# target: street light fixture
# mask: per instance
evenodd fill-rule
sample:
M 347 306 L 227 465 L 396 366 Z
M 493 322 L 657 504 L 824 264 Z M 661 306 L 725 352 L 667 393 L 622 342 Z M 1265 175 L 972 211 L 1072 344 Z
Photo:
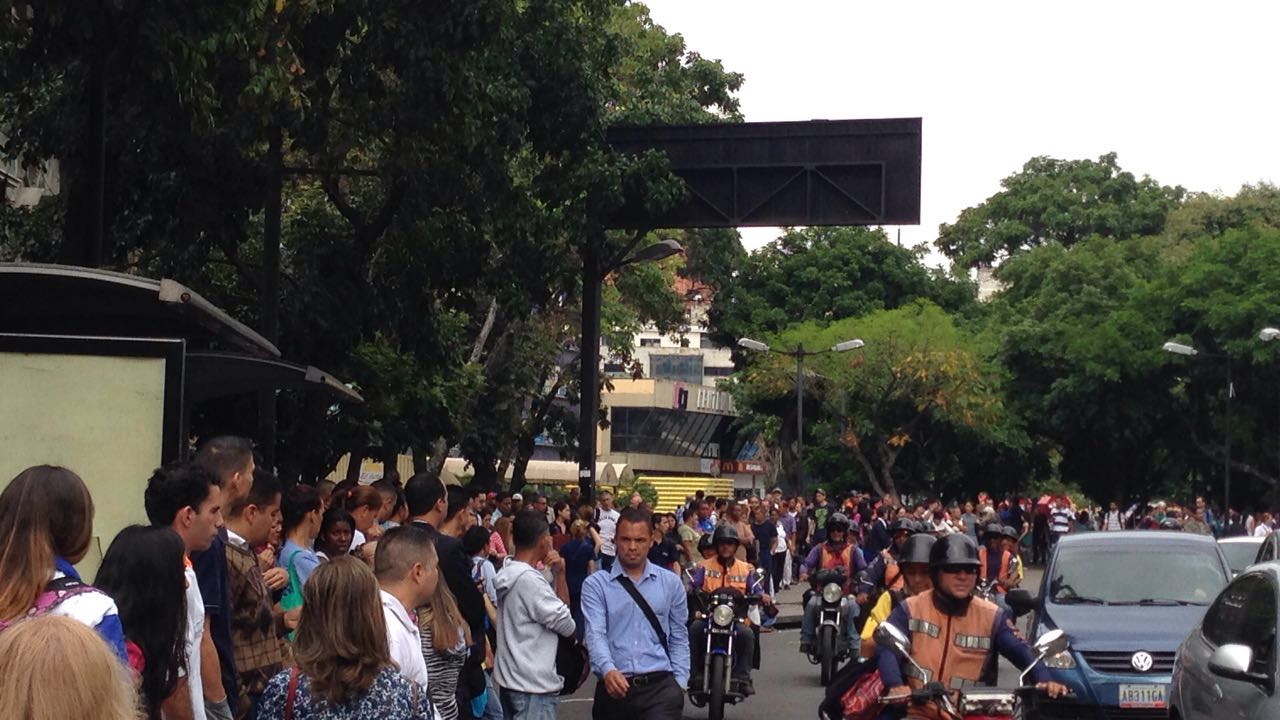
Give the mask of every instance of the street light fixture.
M 1224 472 L 1224 513 L 1230 514 L 1231 476 L 1232 401 L 1234 397 L 1234 388 L 1232 376 L 1232 364 L 1230 356 L 1226 355 L 1202 353 L 1192 346 L 1186 344 L 1170 341 L 1161 346 L 1164 351 L 1189 357 L 1203 357 L 1222 360 L 1226 360 L 1227 372 L 1227 396 L 1225 408 Z M 1276 337 L 1280 337 L 1280 331 L 1272 330 Z M 1259 334 L 1265 340 L 1266 330 Z
M 796 398 L 797 410 L 796 457 L 797 455 L 795 482 L 796 489 L 803 491 L 803 429 L 804 425 L 803 414 L 804 381 L 803 368 L 804 357 L 851 351 L 866 346 L 862 339 L 851 339 L 838 343 L 826 350 L 806 351 L 802 344 L 798 344 L 794 350 L 784 351 L 774 349 L 764 342 L 745 337 L 739 339 L 737 343 L 739 347 L 757 352 L 767 352 L 794 357 L 796 361 Z
M 609 274 L 625 266 L 642 262 L 655 262 L 685 251 L 676 240 L 667 239 L 640 249 L 607 267 L 608 261 L 601 261 L 599 242 L 588 239 L 583 245 L 583 282 L 580 363 L 579 472 L 578 476 L 581 500 L 594 503 L 596 479 L 596 431 L 599 394 L 602 283 Z

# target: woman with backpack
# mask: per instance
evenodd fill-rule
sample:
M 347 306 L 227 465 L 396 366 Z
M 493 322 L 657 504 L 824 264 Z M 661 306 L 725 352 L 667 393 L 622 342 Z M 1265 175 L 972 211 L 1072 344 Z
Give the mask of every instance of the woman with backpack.
M 94 504 L 88 489 L 79 476 L 65 468 L 42 465 L 29 468 L 15 477 L 0 496 L 0 601 L 0 632 L 18 619 L 45 614 L 69 617 L 95 629 L 122 661 L 128 661 L 123 630 L 115 602 L 106 594 L 82 582 L 74 565 L 87 555 L 92 538 Z

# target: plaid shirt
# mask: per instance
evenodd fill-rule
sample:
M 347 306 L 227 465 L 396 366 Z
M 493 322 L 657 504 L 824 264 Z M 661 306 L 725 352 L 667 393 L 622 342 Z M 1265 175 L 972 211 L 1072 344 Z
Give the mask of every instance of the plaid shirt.
M 253 706 L 253 700 L 262 694 L 271 678 L 283 669 L 291 660 L 291 651 L 285 638 L 283 616 L 274 610 L 271 591 L 266 585 L 256 558 L 250 550 L 235 542 L 230 542 L 226 545 L 232 613 L 231 618 L 236 667 L 239 677 L 239 707 L 246 709 Z

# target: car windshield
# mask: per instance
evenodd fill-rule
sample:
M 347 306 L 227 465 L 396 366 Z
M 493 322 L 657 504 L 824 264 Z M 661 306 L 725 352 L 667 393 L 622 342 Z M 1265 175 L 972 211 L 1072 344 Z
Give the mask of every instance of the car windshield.
M 1177 552 L 1155 548 L 1099 547 L 1059 548 L 1048 592 L 1051 602 L 1058 604 L 1135 605 L 1207 605 L 1228 582 L 1216 553 L 1184 548 Z
M 1260 543 L 1230 542 L 1232 543 L 1221 543 L 1220 547 L 1225 555 L 1229 565 L 1234 573 L 1241 573 L 1252 564 L 1257 554 Z

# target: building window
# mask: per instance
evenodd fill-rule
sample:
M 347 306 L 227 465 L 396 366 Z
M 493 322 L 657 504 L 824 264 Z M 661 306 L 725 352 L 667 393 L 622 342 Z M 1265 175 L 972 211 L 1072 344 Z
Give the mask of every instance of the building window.
M 734 373 L 735 368 L 731 366 L 725 367 L 709 366 L 704 369 L 705 376 L 710 377 L 726 377 L 730 376 Z
M 656 338 L 642 338 L 639 342 L 640 347 L 660 347 L 660 339 Z
M 731 424 L 733 418 L 707 413 L 682 411 L 660 408 L 612 408 L 611 445 L 614 453 L 643 453 L 682 457 L 705 457 L 710 448 L 722 445 L 721 440 Z

